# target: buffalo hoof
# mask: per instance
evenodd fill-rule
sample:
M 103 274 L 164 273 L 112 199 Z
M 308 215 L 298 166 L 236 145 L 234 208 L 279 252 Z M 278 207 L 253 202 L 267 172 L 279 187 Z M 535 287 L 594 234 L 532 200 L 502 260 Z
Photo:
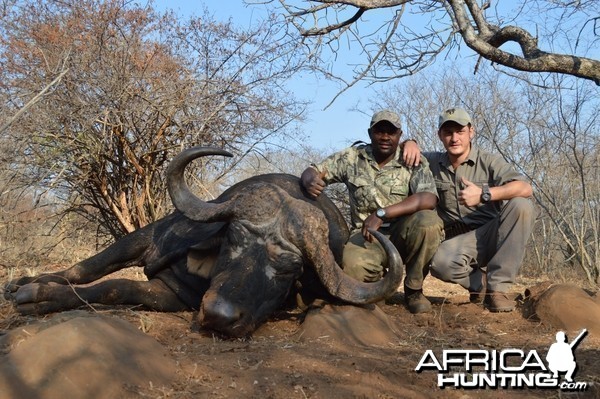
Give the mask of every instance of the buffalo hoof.
M 72 295 L 72 291 L 71 287 L 61 285 L 53 283 L 49 284 L 43 284 L 34 283 L 27 284 L 19 288 L 13 296 L 16 306 L 18 312 L 25 315 L 38 315 L 50 313 L 76 307 L 82 301 L 78 299 L 76 295 Z
M 22 287 L 27 284 L 29 283 L 28 278 L 18 278 L 20 279 L 16 279 L 12 280 L 5 285 L 4 290 L 4 298 L 8 300 L 14 300 L 15 293 Z
M 14 279 L 7 283 L 4 289 L 4 297 L 8 300 L 15 300 L 15 294 L 23 288 L 29 285 L 36 283 L 47 283 L 51 281 L 44 281 L 48 277 L 40 276 L 36 276 L 34 277 L 22 277 Z
M 14 299 L 17 304 L 22 304 L 26 303 L 37 302 L 37 298 L 40 290 L 40 284 L 34 284 L 27 284 L 22 286 L 18 289 L 14 295 Z

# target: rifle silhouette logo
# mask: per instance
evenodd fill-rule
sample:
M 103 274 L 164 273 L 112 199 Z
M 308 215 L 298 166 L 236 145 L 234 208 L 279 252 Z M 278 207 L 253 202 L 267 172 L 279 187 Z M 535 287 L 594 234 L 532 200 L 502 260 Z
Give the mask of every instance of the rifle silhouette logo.
M 549 368 L 552 372 L 554 378 L 558 378 L 558 374 L 561 372 L 566 372 L 565 378 L 567 382 L 573 382 L 573 375 L 577 367 L 575 360 L 574 353 L 575 348 L 587 334 L 587 329 L 583 329 L 577 337 L 569 343 L 567 342 L 567 338 L 563 330 L 556 333 L 556 342 L 551 345 L 548 351 L 546 358 Z

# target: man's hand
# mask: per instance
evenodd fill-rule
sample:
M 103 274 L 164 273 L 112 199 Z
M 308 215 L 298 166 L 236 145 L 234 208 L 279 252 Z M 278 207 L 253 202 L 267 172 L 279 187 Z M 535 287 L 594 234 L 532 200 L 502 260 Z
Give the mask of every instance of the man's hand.
M 416 167 L 420 164 L 421 156 L 421 152 L 418 145 L 416 141 L 412 140 L 407 140 L 402 143 L 403 156 L 403 160 L 406 165 L 410 167 Z
M 367 217 L 363 223 L 362 227 L 361 232 L 366 241 L 373 242 L 374 238 L 368 231 L 368 229 L 379 230 L 384 221 L 378 217 L 373 213 Z
M 472 207 L 478 205 L 481 201 L 482 188 L 476 185 L 463 177 L 461 178 L 462 188 L 458 194 L 458 200 L 461 205 L 469 206 Z
M 326 186 L 326 184 L 323 180 L 326 174 L 326 170 L 320 173 L 316 169 L 309 167 L 302 173 L 301 177 L 301 181 L 308 194 L 315 200 L 322 192 Z

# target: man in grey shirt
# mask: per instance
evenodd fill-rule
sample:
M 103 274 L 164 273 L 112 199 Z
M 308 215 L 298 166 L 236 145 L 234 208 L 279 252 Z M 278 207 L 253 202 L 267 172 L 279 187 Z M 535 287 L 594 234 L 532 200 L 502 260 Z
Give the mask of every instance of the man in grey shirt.
M 516 303 L 509 293 L 523 260 L 527 241 L 531 233 L 536 214 L 532 200 L 532 187 L 528 181 L 500 156 L 483 151 L 472 143 L 475 133 L 470 115 L 462 108 L 452 108 L 444 111 L 439 117 L 438 135 L 446 151 L 424 153 L 434 177 L 439 197 L 437 211 L 444 223 L 445 238 L 432 259 L 430 271 L 432 275 L 444 281 L 458 284 L 469 290 L 471 303 L 483 303 L 492 312 L 512 311 Z M 408 142 L 405 147 L 406 159 L 411 156 L 409 147 L 415 144 Z

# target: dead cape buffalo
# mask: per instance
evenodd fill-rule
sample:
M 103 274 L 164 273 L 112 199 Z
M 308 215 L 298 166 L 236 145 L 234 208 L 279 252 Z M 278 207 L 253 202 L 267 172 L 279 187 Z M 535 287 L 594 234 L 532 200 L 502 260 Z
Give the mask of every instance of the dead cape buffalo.
M 202 327 L 234 337 L 249 335 L 299 289 L 312 289 L 314 296 L 325 296 L 353 304 L 364 304 L 378 302 L 395 291 L 402 279 L 403 263 L 395 247 L 381 234 L 373 232 L 387 252 L 389 273 L 377 283 L 363 283 L 346 276 L 338 265 L 348 233 L 346 223 L 336 206 L 324 195 L 317 200 L 310 199 L 304 194 L 298 177 L 284 174 L 266 174 L 253 177 L 232 186 L 214 200 L 205 202 L 191 192 L 184 178 L 184 170 L 191 161 L 199 157 L 212 155 L 233 156 L 226 151 L 216 148 L 196 147 L 184 151 L 175 157 L 167 169 L 168 190 L 177 211 L 122 238 L 101 252 L 63 271 L 16 279 L 6 284 L 6 296 L 14 299 L 18 312 L 25 314 L 42 314 L 76 308 L 88 303 L 111 305 L 141 305 L 152 310 L 163 311 L 199 310 L 197 319 Z M 109 279 L 89 284 L 113 272 L 131 266 L 142 266 L 149 281 Z

